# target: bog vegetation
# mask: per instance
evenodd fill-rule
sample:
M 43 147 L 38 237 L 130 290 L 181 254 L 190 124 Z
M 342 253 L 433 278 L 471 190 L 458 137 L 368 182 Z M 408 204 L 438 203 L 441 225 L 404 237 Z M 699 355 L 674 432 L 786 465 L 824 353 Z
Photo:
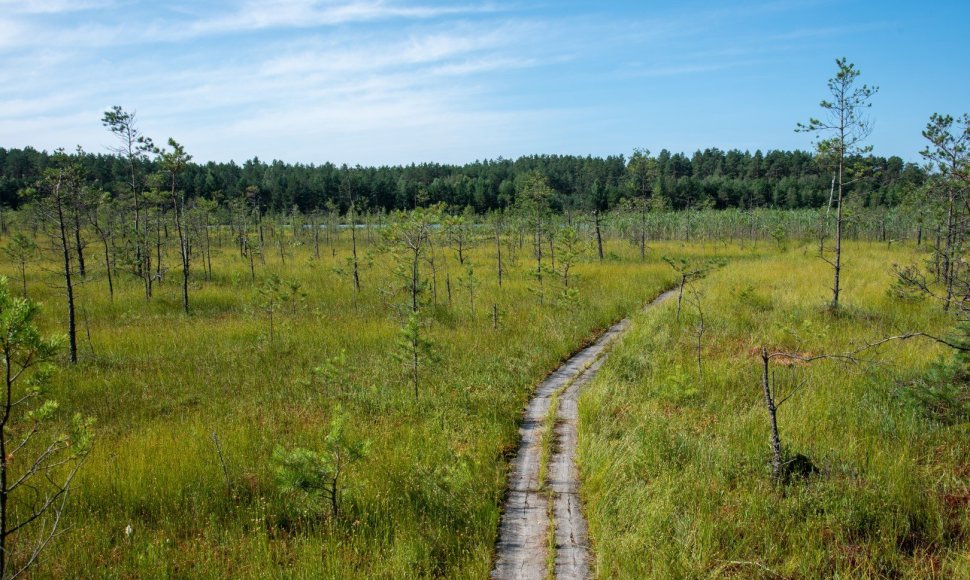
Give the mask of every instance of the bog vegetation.
M 636 152 L 629 159 L 529 158 L 452 167 L 356 168 L 196 164 L 177 140 L 160 147 L 139 132 L 135 116 L 117 106 L 102 118 L 118 145 L 111 155 L 0 150 L 0 247 L 0 339 L 7 379 L 0 431 L 0 576 L 32 566 L 38 575 L 198 576 L 485 577 L 490 570 L 506 475 L 522 409 L 536 383 L 572 352 L 664 290 L 678 287 L 678 300 L 638 319 L 581 401 L 580 461 L 598 575 L 627 577 L 731 574 L 953 577 L 969 574 L 967 333 L 970 277 L 966 266 L 969 120 L 935 115 L 927 127 L 927 168 L 869 156 L 852 112 L 875 93 L 865 86 L 854 101 L 822 102 L 845 126 L 812 119 L 805 127 L 820 134 L 815 154 L 704 151 L 692 157 Z M 854 84 L 859 71 L 841 60 L 832 91 Z
M 943 330 L 951 323 L 940 306 L 927 301 L 901 303 L 891 291 L 896 278 L 887 265 L 927 256 L 910 248 L 848 243 L 846 307 L 835 317 L 825 309 L 826 263 L 795 249 L 754 260 L 735 261 L 694 284 L 703 311 L 686 304 L 678 322 L 674 303 L 638 318 L 580 402 L 580 461 L 598 574 L 604 577 L 690 577 L 711 575 L 951 578 L 967 576 L 968 472 L 970 410 L 964 358 L 953 358 L 952 349 L 916 338 L 866 346 L 909 329 Z M 768 374 L 780 441 L 780 472 L 773 469 L 771 417 L 766 408 L 762 352 L 784 353 L 769 360 Z

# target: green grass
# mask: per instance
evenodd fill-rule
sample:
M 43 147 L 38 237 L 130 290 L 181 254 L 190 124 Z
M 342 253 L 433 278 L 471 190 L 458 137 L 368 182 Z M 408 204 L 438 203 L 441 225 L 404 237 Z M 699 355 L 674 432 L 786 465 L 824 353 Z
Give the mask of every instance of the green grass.
M 700 282 L 707 328 L 703 347 L 704 377 L 699 381 L 694 358 L 694 314 L 687 304 L 680 324 L 675 323 L 673 303 L 640 315 L 580 400 L 580 464 L 597 576 L 631 578 L 658 577 L 970 577 L 970 460 L 970 438 L 965 414 L 943 420 L 917 398 L 905 396 L 936 361 L 951 354 L 936 344 L 915 340 L 887 344 L 876 351 L 880 364 L 847 365 L 829 361 L 773 367 L 779 385 L 807 384 L 779 410 L 780 435 L 788 457 L 804 454 L 819 472 L 776 486 L 771 477 L 768 416 L 761 390 L 760 358 L 756 354 L 760 346 L 813 354 L 844 352 L 868 341 L 908 330 L 944 331 L 947 321 L 928 303 L 901 303 L 888 296 L 891 263 L 911 261 L 912 250 L 882 245 L 847 244 L 842 312 L 835 316 L 826 310 L 832 271 L 808 249 L 732 263 Z
M 509 454 L 515 448 L 521 411 L 534 385 L 567 356 L 619 318 L 630 314 L 673 282 L 673 272 L 658 260 L 660 255 L 738 254 L 738 250 L 662 245 L 653 246 L 649 261 L 640 263 L 635 248 L 613 241 L 604 264 L 587 259 L 575 268 L 580 296 L 576 304 L 538 307 L 529 272 L 528 248 L 506 266 L 505 285 L 497 288 L 489 243 L 471 251 L 480 281 L 473 313 L 455 280 L 460 270 L 449 251 L 453 304 L 448 308 L 443 271 L 438 278 L 438 306 L 430 308 L 437 363 L 423 370 L 419 400 L 415 403 L 405 370 L 393 357 L 400 321 L 391 304 L 404 301 L 402 296 L 385 297 L 378 289 L 389 285 L 390 267 L 380 255 L 362 273 L 363 292 L 355 301 L 349 276 L 335 272 L 350 252 L 344 240 L 336 256 L 314 260 L 309 246 L 292 247 L 285 265 L 269 250 L 253 285 L 246 262 L 229 245 L 213 254 L 214 280 L 203 283 L 198 259 L 193 270 L 190 316 L 182 315 L 174 251 L 164 259 L 170 273 L 147 303 L 138 278 L 119 272 L 113 303 L 93 245 L 87 260 L 94 270 L 78 288 L 80 364 L 57 373 L 51 392 L 67 413 L 76 411 L 97 418 L 97 440 L 73 490 L 64 534 L 47 548 L 35 573 L 40 576 L 187 577 L 485 577 L 490 569 Z M 321 449 L 336 404 L 350 414 L 349 435 L 371 441 L 369 456 L 349 468 L 340 519 L 328 518 L 326 506 L 307 512 L 276 489 L 270 459 L 275 445 Z M 299 281 L 308 295 L 305 306 L 277 318 L 276 340 L 269 341 L 267 319 L 252 306 L 256 287 L 271 273 Z M 63 302 L 52 262 L 32 266 L 28 281 L 31 297 L 44 303 L 42 324 L 46 332 L 64 332 Z M 211 437 L 217 433 L 231 479 L 228 487 Z M 313 371 L 344 352 L 347 360 L 327 375 Z M 499 306 L 500 328 L 492 330 L 491 304 Z M 0 272 L 18 280 L 14 265 L 2 262 Z M 560 284 L 549 277 L 547 287 L 551 297 Z
M 182 315 L 175 253 L 167 255 L 168 277 L 148 303 L 136 278 L 119 273 L 111 302 L 94 245 L 88 259 L 93 271 L 78 289 L 81 363 L 58 372 L 51 390 L 66 416 L 75 410 L 97 418 L 97 442 L 73 490 L 64 533 L 43 553 L 37 576 L 188 577 L 486 577 L 491 567 L 500 505 L 523 406 L 538 380 L 617 319 L 629 315 L 673 283 L 675 275 L 660 256 L 733 258 L 700 284 L 705 303 L 704 380 L 697 380 L 690 303 L 677 326 L 672 303 L 639 316 L 580 402 L 580 461 L 598 575 L 615 577 L 688 577 L 726 575 L 967 577 L 969 445 L 965 413 L 953 406 L 952 375 L 933 366 L 946 353 L 941 346 L 913 341 L 881 347 L 882 365 L 849 367 L 830 362 L 777 368 L 780 381 L 809 381 L 780 411 L 781 436 L 788 455 L 803 454 L 820 473 L 779 487 L 771 482 L 767 422 L 754 349 L 761 345 L 812 353 L 835 352 L 903 329 L 943 330 L 946 320 L 928 304 L 901 304 L 888 296 L 890 262 L 909 262 L 911 249 L 847 243 L 843 314 L 826 314 L 830 273 L 809 244 L 778 255 L 778 244 L 652 243 L 647 262 L 640 262 L 637 248 L 611 239 L 603 264 L 588 256 L 575 268 L 580 296 L 575 304 L 557 304 L 560 282 L 547 277 L 547 305 L 538 308 L 527 247 L 513 264 L 506 253 L 505 285 L 496 286 L 490 243 L 471 251 L 479 282 L 473 312 L 457 280 L 461 270 L 452 255 L 439 255 L 438 304 L 427 309 L 437 361 L 424 369 L 416 403 L 405 368 L 392 356 L 399 336 L 398 295 L 387 295 L 391 267 L 364 242 L 374 261 L 362 271 L 363 292 L 355 299 L 349 275 L 335 272 L 350 252 L 342 239 L 335 259 L 325 250 L 317 261 L 306 244 L 291 247 L 285 265 L 269 250 L 253 284 L 247 264 L 228 244 L 213 255 L 214 279 L 203 283 L 198 260 L 191 289 L 192 315 Z M 270 458 L 276 445 L 321 450 L 337 404 L 350 414 L 350 437 L 370 440 L 370 454 L 348 471 L 340 518 L 329 518 L 326 504 L 311 510 L 278 491 Z M 270 341 L 266 316 L 253 306 L 256 288 L 272 273 L 301 282 L 308 299 L 295 311 L 278 314 L 275 340 Z M 51 261 L 29 269 L 30 296 L 44 303 L 42 322 L 45 332 L 63 332 L 63 301 Z M 219 437 L 229 474 L 228 487 L 211 434 Z M 0 261 L 0 271 L 20 287 L 15 265 Z M 448 305 L 444 268 L 450 271 L 453 304 Z M 491 304 L 498 305 L 499 329 L 492 329 Z

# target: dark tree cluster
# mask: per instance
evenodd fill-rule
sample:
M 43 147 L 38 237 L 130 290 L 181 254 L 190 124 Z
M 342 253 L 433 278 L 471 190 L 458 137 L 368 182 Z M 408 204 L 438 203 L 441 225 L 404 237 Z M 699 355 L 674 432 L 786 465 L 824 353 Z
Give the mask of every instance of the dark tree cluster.
M 187 163 L 180 180 L 188 199 L 205 198 L 227 205 L 229 201 L 247 196 L 266 212 L 284 212 L 296 207 L 305 212 L 324 208 L 329 201 L 345 212 L 351 191 L 361 207 L 385 211 L 410 209 L 440 202 L 481 212 L 513 206 L 530 173 L 537 171 L 546 177 L 555 194 L 550 206 L 558 212 L 616 208 L 622 199 L 645 197 L 675 210 L 690 207 L 727 208 L 731 207 L 818 208 L 827 202 L 833 175 L 811 152 L 796 151 L 747 152 L 709 148 L 689 156 L 663 150 L 656 156 L 641 150 L 630 156 L 587 157 L 562 155 L 532 155 L 512 160 L 499 158 L 460 165 L 430 163 L 375 167 L 293 164 L 276 161 L 267 163 L 255 157 L 242 163 Z M 920 167 L 896 157 L 865 156 L 851 161 L 863 168 L 864 179 L 855 180 L 847 193 L 866 207 L 896 206 L 905 192 L 921 185 L 927 177 Z M 22 201 L 17 193 L 35 183 L 52 160 L 50 153 L 29 149 L 0 149 L 0 206 L 17 207 Z M 85 153 L 80 160 L 88 176 L 110 192 L 123 189 L 131 170 L 128 159 L 118 155 Z M 139 173 L 146 175 L 159 171 L 156 158 L 143 157 Z

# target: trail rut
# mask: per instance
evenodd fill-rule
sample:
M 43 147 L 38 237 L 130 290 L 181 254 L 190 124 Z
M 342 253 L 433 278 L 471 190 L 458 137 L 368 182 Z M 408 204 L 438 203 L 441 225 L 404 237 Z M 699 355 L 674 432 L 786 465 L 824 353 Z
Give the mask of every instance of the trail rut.
M 578 471 L 575 459 L 577 444 L 577 403 L 581 388 L 594 377 L 605 359 L 609 345 L 630 326 L 630 319 L 624 319 L 612 326 L 592 344 L 575 354 L 539 384 L 526 408 L 520 429 L 521 441 L 513 463 L 503 513 L 500 523 L 495 562 L 491 577 L 495 579 L 544 580 L 549 576 L 549 527 L 554 525 L 555 547 L 553 572 L 556 579 L 581 579 L 589 577 L 589 552 L 586 521 L 581 508 Z M 539 478 L 542 456 L 541 441 L 544 423 L 550 411 L 555 418 L 555 436 L 546 471 L 546 485 L 542 486 Z M 674 289 L 657 296 L 646 308 L 659 304 L 673 295 Z M 551 408 L 555 393 L 559 393 L 556 410 Z

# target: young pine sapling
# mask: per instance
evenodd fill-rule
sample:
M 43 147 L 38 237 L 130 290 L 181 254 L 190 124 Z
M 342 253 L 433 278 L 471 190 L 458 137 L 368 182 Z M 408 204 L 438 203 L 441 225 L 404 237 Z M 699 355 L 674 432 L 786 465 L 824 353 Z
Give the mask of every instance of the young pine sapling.
M 42 337 L 36 325 L 37 305 L 29 300 L 12 296 L 6 277 L 0 277 L 0 358 L 3 364 L 5 380 L 0 398 L 0 485 L 0 578 L 10 578 L 19 575 L 36 562 L 41 552 L 62 529 L 61 522 L 72 483 L 90 449 L 93 438 L 92 421 L 75 414 L 66 431 L 51 434 L 47 426 L 57 415 L 58 403 L 43 397 L 43 390 L 53 370 L 51 366 L 63 340 Z
M 290 314 L 294 314 L 296 310 L 304 301 L 307 295 L 301 289 L 300 283 L 296 281 L 287 281 L 272 273 L 257 291 L 254 304 L 267 315 L 269 326 L 269 340 L 273 343 L 275 336 L 275 319 L 278 312 L 282 310 L 288 310 Z
M 367 456 L 369 449 L 369 441 L 356 439 L 347 432 L 346 427 L 349 417 L 339 405 L 334 409 L 329 432 L 326 437 L 323 451 L 319 452 L 304 448 L 296 448 L 289 450 L 279 446 L 274 450 L 272 458 L 275 468 L 276 481 L 282 492 L 298 499 L 309 510 L 314 511 L 319 509 L 322 502 L 329 503 L 331 517 L 335 519 L 340 515 L 340 502 L 347 470 L 349 466 Z
M 28 293 L 26 271 L 27 265 L 36 257 L 38 249 L 36 244 L 31 237 L 21 232 L 16 232 L 11 238 L 8 244 L 4 249 L 4 254 L 12 261 L 16 263 L 21 275 L 23 298 L 28 298 Z

